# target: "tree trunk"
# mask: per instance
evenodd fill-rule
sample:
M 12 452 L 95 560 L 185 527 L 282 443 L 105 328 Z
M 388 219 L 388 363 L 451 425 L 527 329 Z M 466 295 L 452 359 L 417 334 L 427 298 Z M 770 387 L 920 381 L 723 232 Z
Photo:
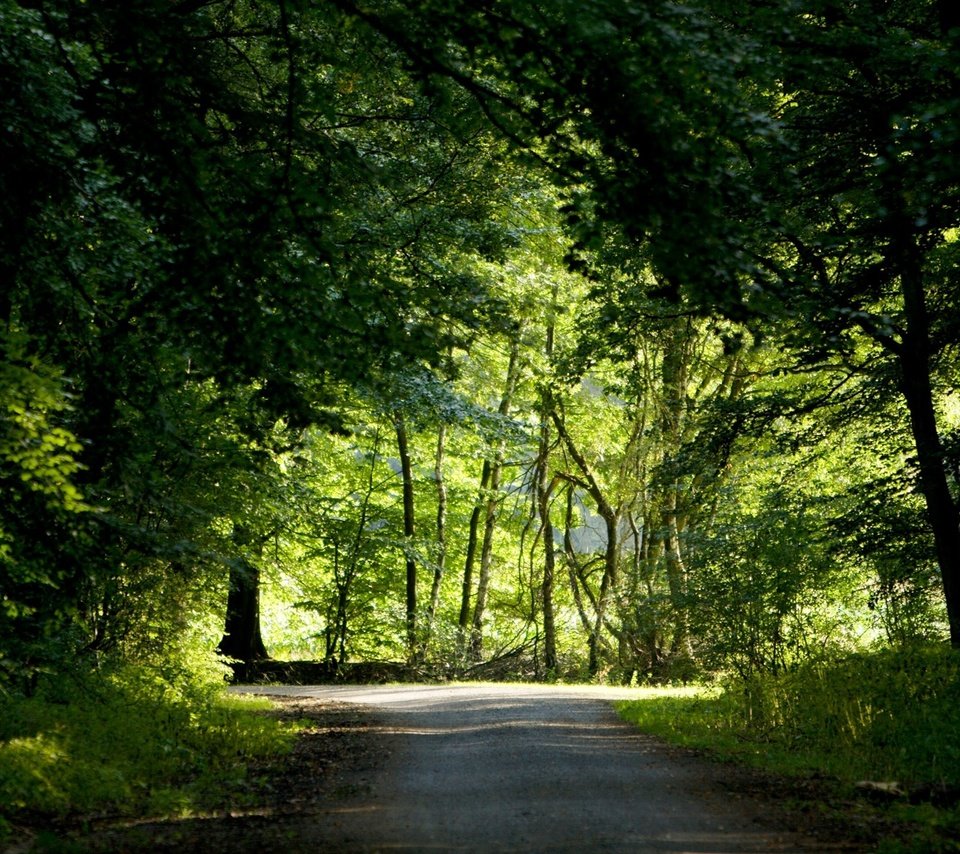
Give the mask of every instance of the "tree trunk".
M 551 487 L 548 481 L 548 471 L 550 444 L 549 418 L 544 414 L 541 419 L 540 436 L 537 464 L 536 500 L 544 552 L 544 566 L 541 592 L 543 616 L 544 666 L 548 675 L 555 673 L 557 668 L 556 639 L 554 605 L 555 554 L 553 528 L 550 516 L 550 507 Z
M 334 546 L 334 581 L 337 589 L 336 608 L 332 637 L 328 628 L 326 656 L 327 663 L 335 667 L 344 662 L 346 655 L 346 641 L 348 630 L 348 606 L 353 573 L 349 564 L 345 570 L 341 568 L 338 544 Z
M 485 513 L 484 534 L 480 558 L 480 575 L 471 624 L 471 654 L 476 660 L 482 656 L 482 628 L 492 566 L 493 540 L 497 511 L 501 497 L 499 493 L 503 467 L 503 443 L 501 442 L 495 453 L 494 459 L 485 463 L 484 472 L 489 478 L 488 488 L 484 489 L 481 482 L 481 492 L 474 512 L 478 526 L 480 511 Z M 519 334 L 512 340 L 505 386 L 497 412 L 503 416 L 508 416 L 519 377 L 520 371 Z M 468 589 L 465 572 L 464 593 L 461 610 L 461 631 L 465 631 L 463 603 L 469 611 Z M 475 552 L 476 532 L 472 529 L 473 547 Z M 471 518 L 472 527 L 475 521 Z
M 405 424 L 402 415 L 396 413 L 394 421 L 401 467 L 405 563 L 406 570 L 405 577 L 406 626 L 408 655 L 411 660 L 415 658 L 417 645 L 417 565 L 413 555 L 415 528 L 415 510 L 412 467 Z
M 224 633 L 217 650 L 221 655 L 247 663 L 268 658 L 261 634 L 259 605 L 260 581 L 259 569 L 245 559 L 240 559 L 231 565 L 225 625 Z
M 349 544 L 345 561 L 341 559 L 340 542 L 333 540 L 334 556 L 334 581 L 336 589 L 336 596 L 332 630 L 329 618 L 326 633 L 326 661 L 335 668 L 347 661 L 347 641 L 349 634 L 350 602 L 354 582 L 359 572 L 362 546 L 367 526 L 370 504 L 375 488 L 375 475 L 379 454 L 381 436 L 379 427 L 375 433 L 370 454 L 370 462 L 366 483 L 353 537 Z
M 930 380 L 929 321 L 917 248 L 912 242 L 902 241 L 900 256 L 900 275 L 906 321 L 906 328 L 899 354 L 901 389 L 908 407 L 920 474 L 920 486 L 926 505 L 928 521 L 932 529 L 946 606 L 952 646 L 960 648 L 960 514 L 951 494 L 947 477 L 944 452 L 937 425 L 933 391 Z
M 446 424 L 440 423 L 438 430 L 434 472 L 434 479 L 437 495 L 436 538 L 436 553 L 433 580 L 427 615 L 427 622 L 421 652 L 421 656 L 426 652 L 426 648 L 433 630 L 440 597 L 442 580 L 445 571 L 446 553 L 446 536 L 447 492 L 443 472 L 445 450 Z
M 626 515 L 633 540 L 633 559 L 632 566 L 634 590 L 633 594 L 638 602 L 645 595 L 650 608 L 654 608 L 655 593 L 649 568 L 651 564 L 651 546 L 650 539 L 646 534 L 647 521 L 645 516 L 641 516 L 641 525 L 637 524 L 635 514 L 633 510 Z M 647 675 L 654 676 L 659 672 L 661 661 L 658 627 L 656 619 L 650 619 L 646 626 L 636 626 L 640 633 L 633 647 L 646 657 L 646 669 Z
M 601 512 L 604 519 L 607 540 L 604 556 L 604 570 L 598 595 L 595 622 L 589 641 L 589 667 L 591 675 L 595 675 L 599 672 L 601 664 L 600 655 L 603 642 L 602 634 L 608 603 L 618 584 L 619 542 L 619 515 L 614 512 Z M 607 510 L 612 511 L 608 505 Z
M 500 499 L 499 493 L 502 475 L 502 460 L 499 454 L 491 467 L 490 482 L 485 511 L 484 533 L 480 557 L 480 570 L 475 604 L 472 618 L 471 639 L 471 656 L 477 661 L 482 657 L 483 639 L 483 622 L 493 562 L 493 542 L 497 515 Z
M 573 507 L 574 503 L 574 486 L 570 483 L 567 487 L 566 508 L 564 530 L 564 550 L 573 598 L 584 632 L 589 636 L 592 629 L 592 624 L 586 609 L 580 589 L 582 583 L 589 597 L 591 592 L 582 577 L 582 571 L 578 563 L 572 539 Z M 595 606 L 595 601 L 590 603 Z
M 662 402 L 660 421 L 665 450 L 665 460 L 669 465 L 672 456 L 678 454 L 683 443 L 684 417 L 686 410 L 687 385 L 691 339 L 690 321 L 685 319 L 674 322 L 669 330 L 662 361 Z M 661 532 L 667 581 L 675 617 L 674 637 L 671 646 L 671 657 L 686 661 L 693 660 L 690 645 L 688 609 L 686 599 L 687 583 L 681 550 L 680 536 L 681 526 L 678 502 L 681 485 L 677 480 L 671 480 L 664 485 L 660 503 L 662 518 Z
M 690 640 L 688 609 L 686 600 L 687 586 L 686 572 L 681 547 L 676 494 L 671 494 L 667 499 L 663 523 L 663 553 L 668 586 L 675 616 L 674 636 L 671 645 L 671 655 L 679 660 L 692 661 L 693 655 Z
M 482 468 L 477 500 L 472 511 L 469 524 L 468 539 L 464 569 L 458 625 L 458 645 L 462 654 L 466 641 L 467 631 L 470 624 L 471 603 L 473 576 L 478 539 L 479 524 L 485 501 L 485 496 L 489 486 L 491 467 L 491 460 L 484 460 Z
M 544 552 L 544 564 L 541 588 L 544 640 L 544 665 L 548 674 L 556 673 L 557 665 L 556 640 L 554 604 L 555 553 L 552 522 L 550 516 L 550 499 L 551 487 L 549 483 L 550 431 L 550 411 L 553 406 L 552 395 L 548 385 L 541 389 L 540 435 L 537 460 L 536 499 Z M 555 335 L 555 313 L 559 285 L 553 284 L 551 304 L 548 314 L 545 339 L 545 354 L 549 365 L 553 362 Z
M 620 513 L 608 500 L 598 480 L 586 459 L 580 451 L 566 427 L 564 419 L 556 407 L 552 407 L 549 413 L 565 446 L 584 478 L 568 478 L 585 488 L 596 504 L 598 513 L 604 520 L 606 536 L 604 555 L 604 570 L 596 600 L 595 620 L 588 639 L 590 671 L 593 675 L 599 672 L 603 630 L 609 598 L 616 589 L 618 583 L 619 543 L 619 531 Z

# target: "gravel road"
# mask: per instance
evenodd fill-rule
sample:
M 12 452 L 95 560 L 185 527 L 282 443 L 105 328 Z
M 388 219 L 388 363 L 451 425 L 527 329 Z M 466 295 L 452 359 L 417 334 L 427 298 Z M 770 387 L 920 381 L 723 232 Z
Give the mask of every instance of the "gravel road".
M 562 852 L 732 852 L 792 852 L 824 850 L 819 845 L 771 828 L 765 808 L 722 787 L 723 768 L 678 754 L 619 720 L 610 701 L 630 695 L 627 689 L 503 685 L 453 686 L 302 687 L 255 688 L 256 692 L 327 698 L 373 708 L 385 753 L 370 767 L 357 769 L 339 783 L 336 799 L 310 825 L 298 828 L 304 850 L 355 852 L 389 851 Z

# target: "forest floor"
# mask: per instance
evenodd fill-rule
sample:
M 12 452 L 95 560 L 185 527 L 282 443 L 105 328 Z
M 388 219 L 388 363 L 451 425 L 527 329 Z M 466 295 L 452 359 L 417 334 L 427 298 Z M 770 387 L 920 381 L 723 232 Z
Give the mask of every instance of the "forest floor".
M 273 715 L 309 722 L 291 754 L 253 768 L 234 804 L 215 815 L 134 823 L 94 815 L 53 830 L 57 837 L 34 836 L 34 850 L 88 852 L 243 852 L 358 851 L 628 851 L 697 852 L 870 851 L 882 838 L 899 835 L 897 826 L 868 804 L 853 798 L 830 780 L 783 778 L 727 764 L 652 739 L 620 721 L 599 689 L 538 689 L 531 686 L 393 687 L 369 688 L 275 688 L 269 691 L 279 706 Z

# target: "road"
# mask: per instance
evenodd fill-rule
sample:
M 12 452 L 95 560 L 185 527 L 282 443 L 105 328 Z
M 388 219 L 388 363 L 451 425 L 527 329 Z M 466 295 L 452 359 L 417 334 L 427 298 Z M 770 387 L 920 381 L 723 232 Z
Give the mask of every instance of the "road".
M 292 687 L 256 688 L 257 693 L 295 694 L 360 704 L 374 709 L 385 756 L 371 768 L 356 771 L 339 785 L 339 796 L 309 825 L 300 828 L 302 850 L 357 852 L 391 851 L 526 852 L 687 852 L 691 854 L 817 851 L 817 845 L 770 828 L 764 806 L 733 795 L 721 785 L 722 767 L 678 754 L 619 720 L 610 702 L 630 693 L 606 688 L 508 685 L 451 686 Z

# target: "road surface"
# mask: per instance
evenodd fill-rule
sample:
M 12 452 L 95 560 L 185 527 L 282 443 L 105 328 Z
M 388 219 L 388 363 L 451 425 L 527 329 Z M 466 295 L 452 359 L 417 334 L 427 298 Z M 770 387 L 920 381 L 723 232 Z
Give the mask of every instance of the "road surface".
M 722 767 L 679 755 L 618 719 L 610 701 L 629 695 L 628 689 L 510 685 L 460 685 L 452 686 L 384 686 L 256 687 L 255 692 L 327 698 L 374 708 L 384 755 L 368 769 L 355 770 L 339 784 L 337 797 L 318 815 L 298 828 L 295 849 L 330 852 L 689 852 L 693 854 L 818 851 L 822 846 L 771 828 L 764 806 L 736 796 L 721 785 Z

